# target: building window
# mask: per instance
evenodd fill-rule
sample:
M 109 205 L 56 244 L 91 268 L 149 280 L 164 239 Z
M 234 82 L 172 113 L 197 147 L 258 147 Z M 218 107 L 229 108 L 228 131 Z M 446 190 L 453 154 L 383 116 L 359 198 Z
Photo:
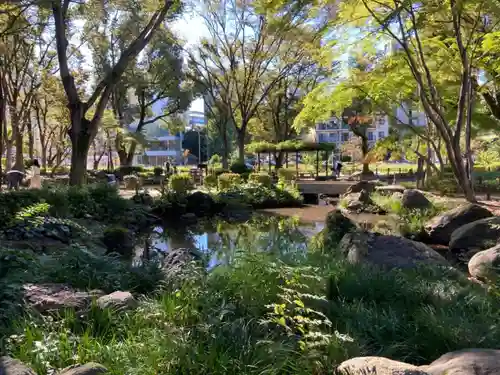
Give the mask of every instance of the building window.
M 383 131 L 379 131 L 378 134 L 378 139 L 381 139 L 385 137 L 383 136 L 385 136 Z
M 342 133 L 342 142 L 347 142 L 349 139 L 349 133 L 345 132 L 346 133 Z
M 369 141 L 373 141 L 375 140 L 373 132 L 369 131 L 368 134 L 368 139 Z
M 338 140 L 338 133 L 334 132 L 332 133 L 330 133 L 329 136 L 330 142 L 337 142 Z
M 319 135 L 319 141 L 322 142 L 327 142 L 327 134 L 322 134 L 324 133 L 320 134 Z
M 382 117 L 378 118 L 378 125 L 384 125 L 385 123 L 385 117 Z

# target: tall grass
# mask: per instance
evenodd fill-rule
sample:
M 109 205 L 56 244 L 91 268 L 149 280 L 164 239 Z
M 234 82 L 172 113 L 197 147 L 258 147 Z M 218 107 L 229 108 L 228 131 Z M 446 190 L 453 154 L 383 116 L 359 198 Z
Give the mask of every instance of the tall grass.
M 349 265 L 332 255 L 316 252 L 306 259 L 284 262 L 270 252 L 236 252 L 231 264 L 221 265 L 208 273 L 196 267 L 186 269 L 180 284 L 163 283 L 158 291 L 141 298 L 140 308 L 133 312 L 119 313 L 94 307 L 86 316 L 78 316 L 69 312 L 58 317 L 42 318 L 33 315 L 17 322 L 15 335 L 11 335 L 6 344 L 8 353 L 30 364 L 41 375 L 74 363 L 93 361 L 103 364 L 114 374 L 313 374 L 330 373 L 342 360 L 359 355 L 380 355 L 417 364 L 429 362 L 447 351 L 469 347 L 495 347 L 500 339 L 500 299 L 454 275 L 425 269 L 408 272 L 379 272 L 365 267 Z

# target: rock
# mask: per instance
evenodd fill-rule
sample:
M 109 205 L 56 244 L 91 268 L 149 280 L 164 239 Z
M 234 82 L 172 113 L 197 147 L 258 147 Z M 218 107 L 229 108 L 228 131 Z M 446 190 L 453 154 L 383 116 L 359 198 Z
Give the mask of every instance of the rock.
M 465 204 L 443 213 L 429 220 L 426 226 L 426 230 L 429 236 L 430 243 L 437 244 L 448 245 L 450 241 L 452 233 L 457 229 L 462 226 L 475 221 L 493 216 L 493 214 L 487 209 L 476 204 Z
M 37 375 L 32 369 L 28 367 L 18 360 L 7 356 L 2 356 L 0 359 L 0 375 Z
M 97 363 L 88 363 L 84 365 L 76 365 L 68 367 L 64 369 L 56 375 L 96 375 L 101 374 L 108 373 L 108 370 L 103 366 Z
M 348 187 L 345 194 L 358 193 L 359 193 L 364 190 L 370 194 L 375 190 L 376 186 L 376 182 L 372 181 L 369 181 L 363 180 L 356 183 L 355 183 Z
M 481 219 L 462 226 L 452 232 L 449 244 L 449 249 L 453 251 L 468 250 L 481 251 L 492 247 L 496 245 L 500 237 L 500 217 L 488 217 L 490 218 Z
M 470 260 L 468 264 L 468 268 L 470 275 L 479 280 L 489 281 L 492 282 L 496 282 L 500 275 L 500 245 L 495 246 L 495 247 L 476 253 Z
M 341 240 L 344 235 L 348 233 L 357 229 L 357 227 L 352 220 L 342 213 L 342 210 L 336 209 L 328 213 L 326 220 L 326 224 L 323 230 L 326 235 L 327 235 L 329 240 L 333 242 L 337 242 Z
M 428 375 L 426 372 L 421 370 L 416 366 L 402 362 L 395 361 L 384 357 L 358 357 L 347 360 L 341 363 L 338 368 L 338 373 L 348 375 Z
M 346 203 L 346 208 L 351 211 L 355 211 L 362 210 L 364 206 L 372 204 L 372 201 L 369 194 L 366 190 L 362 190 L 359 192 L 355 193 L 351 193 L 344 196 L 343 199 L 347 204 Z
M 138 204 L 141 204 L 151 206 L 154 202 L 152 195 L 146 192 L 141 192 L 138 194 L 136 194 L 130 198 L 133 201 Z
M 176 248 L 178 249 L 173 249 L 167 252 L 164 259 L 162 268 L 167 278 L 171 278 L 179 273 L 190 263 L 199 259 L 199 255 L 194 252 L 193 250 L 185 248 Z
M 418 190 L 414 189 L 406 189 L 403 193 L 402 204 L 404 208 L 412 210 L 413 209 L 420 209 L 418 210 L 426 209 L 432 207 L 432 203 L 427 199 L 423 193 Z
M 187 212 L 193 213 L 199 216 L 209 215 L 213 210 L 215 203 L 212 197 L 208 194 L 200 191 L 196 191 L 186 197 L 187 202 L 186 207 Z
M 465 349 L 445 354 L 427 366 L 421 366 L 420 368 L 430 375 L 500 375 L 500 350 L 486 349 Z
M 401 268 L 402 269 L 414 268 L 420 265 L 443 266 L 451 267 L 447 260 L 435 251 L 424 244 L 401 237 L 389 235 L 383 235 L 360 231 L 345 234 L 338 246 L 343 256 L 351 263 L 364 263 L 369 264 L 387 269 Z
M 123 310 L 128 310 L 136 308 L 138 304 L 137 301 L 130 292 L 118 291 L 109 294 L 98 298 L 97 303 L 98 306 L 103 309 L 108 308 L 114 309 L 122 311 Z
M 403 193 L 407 189 L 403 186 L 399 185 L 386 185 L 384 186 L 377 186 L 375 187 L 375 191 L 381 193 L 379 194 L 387 195 L 391 195 L 396 192 Z
M 98 290 L 93 290 L 88 292 L 76 291 L 68 286 L 63 284 L 26 284 L 23 286 L 24 292 L 24 298 L 30 306 L 39 312 L 42 313 L 53 311 L 59 311 L 67 309 L 83 310 L 92 304 L 92 300 L 102 296 L 104 293 Z
M 125 185 L 125 189 L 134 190 L 136 190 L 140 188 L 140 186 L 141 186 L 139 177 L 134 175 L 127 175 L 123 177 L 124 185 Z

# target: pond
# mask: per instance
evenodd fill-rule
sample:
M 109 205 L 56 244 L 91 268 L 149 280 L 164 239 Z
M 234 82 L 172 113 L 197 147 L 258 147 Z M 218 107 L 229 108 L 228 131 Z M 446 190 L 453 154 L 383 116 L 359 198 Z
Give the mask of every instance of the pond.
M 263 214 L 256 214 L 250 220 L 243 222 L 230 223 L 226 221 L 216 219 L 200 223 L 194 227 L 182 228 L 174 228 L 170 226 L 155 227 L 148 239 L 147 245 L 151 256 L 164 254 L 173 249 L 186 248 L 202 254 L 207 258 L 209 269 L 219 264 L 229 264 L 237 251 L 267 251 L 283 257 L 296 258 L 306 256 L 308 240 L 324 228 L 324 222 L 301 222 L 297 217 L 285 217 Z M 136 253 L 136 258 L 143 256 L 143 251 Z

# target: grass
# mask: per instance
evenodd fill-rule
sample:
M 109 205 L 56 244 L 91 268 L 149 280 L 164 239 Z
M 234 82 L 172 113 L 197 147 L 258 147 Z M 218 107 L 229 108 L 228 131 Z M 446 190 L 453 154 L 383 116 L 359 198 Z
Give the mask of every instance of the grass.
M 112 374 L 293 374 L 330 373 L 342 360 L 359 355 L 379 355 L 416 364 L 427 363 L 448 351 L 469 347 L 494 347 L 500 338 L 500 317 L 497 313 L 500 300 L 455 275 L 423 269 L 416 272 L 397 272 L 383 273 L 357 266 L 350 266 L 330 256 L 316 254 L 303 264 L 288 264 L 267 253 L 238 253 L 230 266 L 222 266 L 209 274 L 193 268 L 179 289 L 163 287 L 157 295 L 143 298 L 138 310 L 125 314 L 94 308 L 85 319 L 70 313 L 54 318 L 29 317 L 18 323 L 16 335 L 10 337 L 6 347 L 9 353 L 25 362 L 30 363 L 38 374 L 45 375 L 49 370 L 81 362 L 96 361 L 107 367 Z
M 433 217 L 447 210 L 446 205 L 441 202 L 429 198 L 432 204 L 430 208 L 423 210 L 409 210 L 404 207 L 403 206 L 401 198 L 395 195 L 386 195 L 375 192 L 371 196 L 373 202 L 390 214 L 396 215 L 398 219 L 396 221 L 396 231 L 401 235 L 409 237 L 414 236 L 419 236 L 425 232 L 425 227 L 428 221 Z

